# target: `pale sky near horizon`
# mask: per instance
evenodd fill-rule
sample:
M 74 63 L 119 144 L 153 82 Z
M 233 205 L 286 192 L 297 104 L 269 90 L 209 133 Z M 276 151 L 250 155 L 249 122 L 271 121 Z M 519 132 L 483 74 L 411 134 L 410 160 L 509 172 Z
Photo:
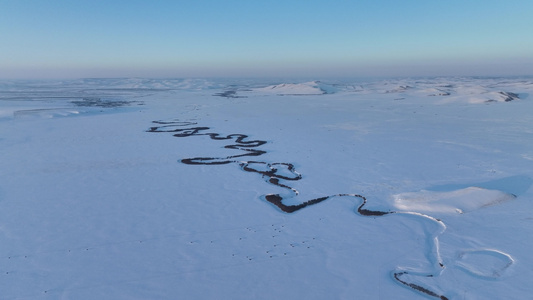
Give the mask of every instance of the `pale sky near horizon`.
M 140 77 L 327 77 L 485 75 L 533 75 L 533 0 L 403 0 L 320 1 L 316 0 L 197 0 L 193 1 L 167 0 L 0 0 L 0 78 Z

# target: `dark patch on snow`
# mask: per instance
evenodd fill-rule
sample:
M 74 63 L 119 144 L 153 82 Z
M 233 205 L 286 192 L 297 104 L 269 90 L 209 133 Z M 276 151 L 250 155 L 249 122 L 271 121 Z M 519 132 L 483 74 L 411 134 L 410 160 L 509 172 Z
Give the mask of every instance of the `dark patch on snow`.
M 81 100 L 72 101 L 70 102 L 76 105 L 76 106 L 85 107 L 91 107 L 112 108 L 126 106 L 133 105 L 131 104 L 137 103 L 137 105 L 143 105 L 143 103 L 136 101 L 114 100 L 102 100 L 101 98 L 93 97 L 86 97 Z
M 218 93 L 216 93 L 212 96 L 216 96 L 228 98 L 248 98 L 245 96 L 239 96 L 237 95 L 237 91 L 233 90 L 227 90 L 229 91 L 225 91 Z
M 448 300 L 448 298 L 443 295 L 440 295 L 426 288 L 416 284 L 407 282 L 399 278 L 404 275 L 409 274 L 409 273 L 405 271 L 403 272 L 394 273 L 394 279 L 398 281 L 400 283 L 412 289 L 416 290 L 425 294 L 429 296 L 437 298 L 443 300 Z M 425 277 L 433 277 L 433 275 L 428 275 Z
M 519 95 L 515 93 L 509 92 L 502 92 L 504 91 L 498 93 L 506 97 L 504 100 L 505 102 L 509 102 L 511 101 L 520 99 Z

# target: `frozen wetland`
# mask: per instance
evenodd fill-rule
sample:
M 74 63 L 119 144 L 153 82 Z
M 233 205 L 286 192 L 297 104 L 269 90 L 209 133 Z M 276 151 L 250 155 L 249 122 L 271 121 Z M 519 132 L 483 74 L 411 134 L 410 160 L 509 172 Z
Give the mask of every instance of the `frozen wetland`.
M 526 299 L 532 297 L 533 249 L 533 80 L 529 78 L 429 78 L 364 81 L 290 81 L 174 79 L 86 79 L 62 81 L 0 81 L 0 299 Z

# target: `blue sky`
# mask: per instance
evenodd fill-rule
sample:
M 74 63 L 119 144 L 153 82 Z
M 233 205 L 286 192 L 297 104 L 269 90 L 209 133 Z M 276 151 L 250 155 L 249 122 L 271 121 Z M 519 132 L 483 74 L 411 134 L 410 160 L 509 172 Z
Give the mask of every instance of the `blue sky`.
M 325 1 L 303 0 L 198 0 L 192 1 L 168 0 L 85 0 L 0 0 L 0 78 L 129 77 L 338 77 L 448 75 L 533 75 L 533 0 L 403 0 L 331 0 Z

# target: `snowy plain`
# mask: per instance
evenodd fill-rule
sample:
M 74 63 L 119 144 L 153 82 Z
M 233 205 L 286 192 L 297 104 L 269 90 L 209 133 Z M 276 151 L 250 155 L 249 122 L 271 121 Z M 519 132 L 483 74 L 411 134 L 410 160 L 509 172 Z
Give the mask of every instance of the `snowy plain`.
M 288 81 L 177 79 L 88 79 L 57 81 L 0 81 L 0 299 L 532 299 L 533 249 L 533 78 L 473 78 L 463 77 L 358 81 Z

